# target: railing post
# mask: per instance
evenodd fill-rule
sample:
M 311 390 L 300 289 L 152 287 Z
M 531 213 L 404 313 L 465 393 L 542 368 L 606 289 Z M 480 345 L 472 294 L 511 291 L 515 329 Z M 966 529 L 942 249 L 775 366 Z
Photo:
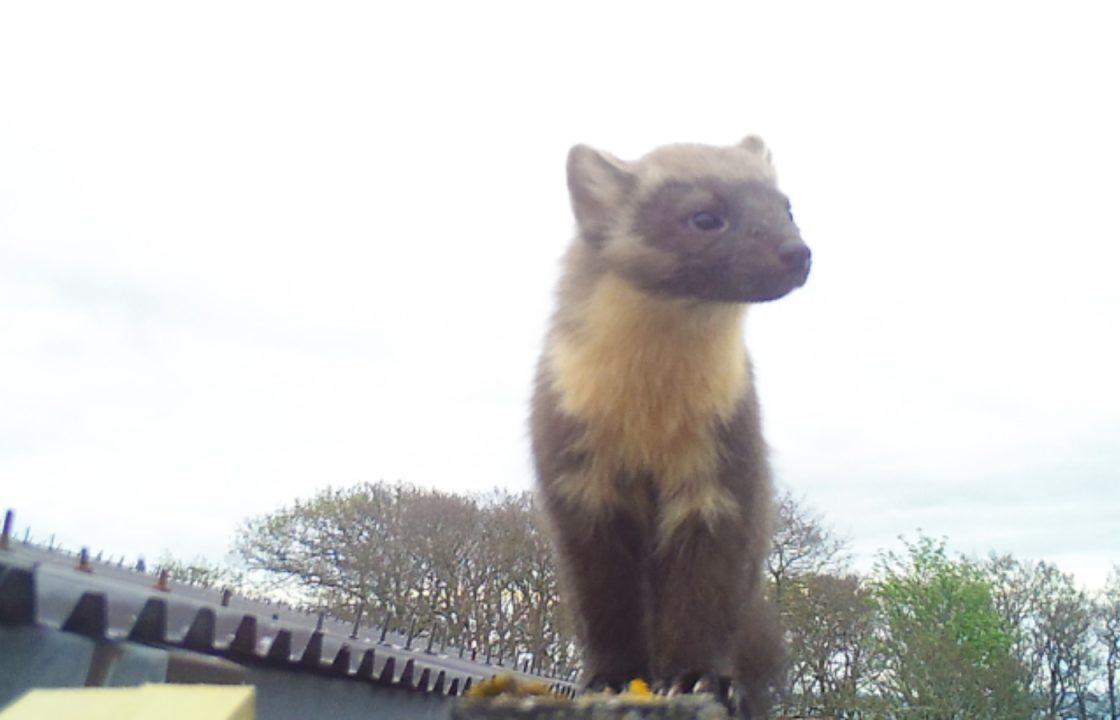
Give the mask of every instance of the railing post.
M 6 550 L 10 548 L 10 539 L 14 516 L 14 511 L 8 508 L 5 513 L 2 529 L 0 533 L 0 549 Z
M 351 639 L 357 639 L 361 621 L 365 608 L 365 602 L 363 601 L 359 603 L 351 635 L 350 636 Z

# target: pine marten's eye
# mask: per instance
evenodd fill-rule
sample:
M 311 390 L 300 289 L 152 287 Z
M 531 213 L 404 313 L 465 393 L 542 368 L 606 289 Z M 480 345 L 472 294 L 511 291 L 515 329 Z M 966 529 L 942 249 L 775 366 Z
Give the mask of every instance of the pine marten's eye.
M 705 211 L 700 211 L 690 216 L 689 223 L 698 230 L 709 232 L 722 229 L 726 224 L 723 218 L 713 213 Z

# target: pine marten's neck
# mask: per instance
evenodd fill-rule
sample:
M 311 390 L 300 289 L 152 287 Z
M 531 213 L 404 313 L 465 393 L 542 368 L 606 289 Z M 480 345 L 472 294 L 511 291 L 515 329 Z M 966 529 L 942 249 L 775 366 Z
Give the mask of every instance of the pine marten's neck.
M 644 447 L 689 442 L 697 430 L 710 428 L 713 420 L 730 418 L 748 384 L 747 358 L 740 334 L 745 305 L 657 297 L 644 292 L 610 272 L 588 280 L 581 297 L 567 296 L 562 320 L 555 328 L 549 355 L 550 373 L 564 412 L 589 423 L 622 435 L 623 444 Z

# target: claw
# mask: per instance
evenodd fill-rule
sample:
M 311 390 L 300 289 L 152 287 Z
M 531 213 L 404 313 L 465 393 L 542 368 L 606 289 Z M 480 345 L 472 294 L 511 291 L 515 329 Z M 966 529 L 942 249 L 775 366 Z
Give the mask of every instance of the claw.
M 596 674 L 587 680 L 583 688 L 583 693 L 594 693 L 617 694 L 625 691 L 629 687 L 631 678 L 630 677 L 620 678 L 612 674 Z
M 751 720 L 752 715 L 748 706 L 746 700 L 742 687 L 736 681 L 729 682 L 723 695 L 723 702 L 730 716 L 734 720 Z

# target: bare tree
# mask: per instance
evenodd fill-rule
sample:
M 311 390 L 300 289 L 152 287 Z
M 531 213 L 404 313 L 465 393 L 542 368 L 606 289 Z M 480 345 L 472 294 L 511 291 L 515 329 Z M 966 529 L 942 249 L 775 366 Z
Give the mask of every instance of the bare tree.
M 400 498 L 408 488 L 366 483 L 349 488 L 326 488 L 307 501 L 297 500 L 290 506 L 269 514 L 247 520 L 238 532 L 235 542 L 235 551 L 250 570 L 272 587 L 283 587 L 286 593 L 299 596 L 310 604 L 329 605 L 340 615 L 349 615 L 359 622 L 366 611 L 373 608 L 390 610 L 401 616 L 406 615 L 412 604 L 405 599 L 417 584 L 418 570 L 414 567 L 408 548 L 401 542 L 402 530 Z
M 783 608 L 790 656 L 788 686 L 785 701 L 785 713 L 802 717 L 853 717 L 867 702 L 870 678 L 868 664 L 875 626 L 875 602 L 865 582 L 856 575 L 808 574 L 789 581 Z
M 1040 684 L 1047 700 L 1045 710 L 1049 718 L 1065 718 L 1072 715 L 1082 720 L 1087 720 L 1089 713 L 1087 706 L 1088 687 L 1095 669 L 1096 661 L 1092 640 L 1093 608 L 1087 595 L 1074 586 L 1072 577 L 1058 570 L 1056 566 L 1043 562 L 1035 564 L 1036 609 L 1031 628 L 1033 632 L 1035 665 L 1041 673 Z
M 819 515 L 806 508 L 786 490 L 777 496 L 774 534 L 771 550 L 766 561 L 766 570 L 770 581 L 773 600 L 780 607 L 782 603 L 787 582 L 797 577 L 842 571 L 847 565 L 847 542 L 833 534 Z
M 1120 691 L 1117 687 L 1117 673 L 1120 668 L 1120 564 L 1113 568 L 1106 585 L 1101 593 L 1097 607 L 1097 636 L 1104 649 L 1104 657 L 1103 668 L 1105 673 L 1106 693 L 1109 720 L 1120 720 Z
M 400 626 L 413 623 L 422 632 L 442 632 L 454 644 L 493 653 L 501 660 L 529 653 L 539 666 L 572 662 L 571 634 L 561 610 L 551 547 L 536 523 L 530 494 L 492 493 L 485 497 L 463 496 L 408 485 L 366 484 L 344 489 L 327 488 L 310 499 L 245 522 L 236 539 L 236 551 L 248 568 L 274 587 L 283 587 L 288 594 L 359 623 L 371 612 L 390 613 Z
M 397 498 L 400 505 L 400 535 L 397 539 L 406 550 L 410 565 L 409 577 L 413 584 L 402 598 L 399 612 L 411 614 L 422 627 L 445 627 L 450 634 L 457 636 L 469 612 L 471 589 L 471 570 L 481 551 L 480 542 L 481 511 L 473 498 L 431 490 L 408 488 Z
M 170 579 L 208 589 L 217 589 L 226 588 L 244 595 L 248 590 L 243 572 L 220 563 L 214 563 L 202 557 L 197 557 L 188 561 L 181 560 L 165 552 L 158 561 L 158 568 L 169 571 Z

